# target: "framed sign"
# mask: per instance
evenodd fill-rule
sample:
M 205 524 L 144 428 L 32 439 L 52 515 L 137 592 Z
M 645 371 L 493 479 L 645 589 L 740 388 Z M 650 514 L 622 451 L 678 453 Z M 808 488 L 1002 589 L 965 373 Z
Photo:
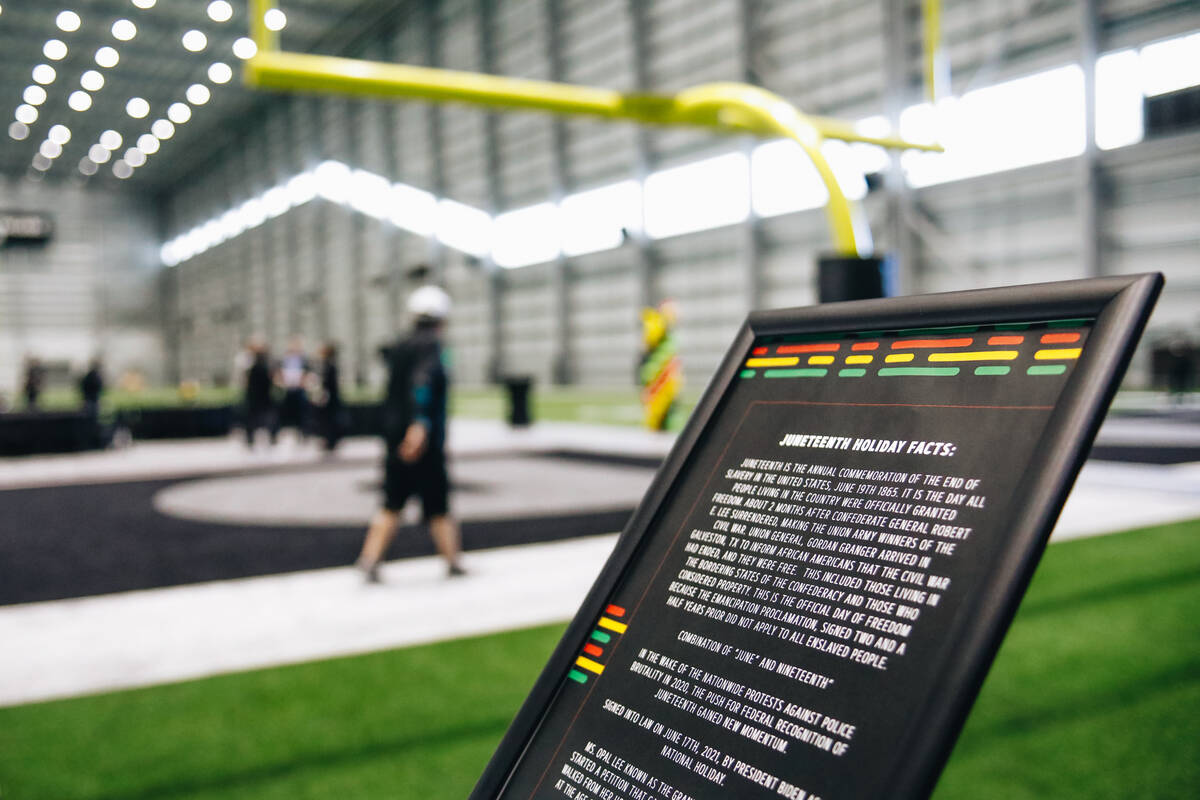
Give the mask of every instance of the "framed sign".
M 50 215 L 39 212 L 31 212 L 9 211 L 0 210 L 0 244 L 44 244 L 51 239 L 54 229 L 53 221 Z
M 930 793 L 1002 640 L 1160 291 L 1161 275 L 1147 275 L 834 304 L 751 314 L 474 791 L 477 800 L 709 800 L 728 797 L 839 800 L 925 797 Z

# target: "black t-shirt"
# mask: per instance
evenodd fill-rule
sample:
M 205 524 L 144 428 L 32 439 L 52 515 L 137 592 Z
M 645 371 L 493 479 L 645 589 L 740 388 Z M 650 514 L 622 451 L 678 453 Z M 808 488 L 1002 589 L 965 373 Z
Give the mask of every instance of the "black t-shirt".
M 384 434 L 389 453 L 393 453 L 402 440 L 409 425 L 418 420 L 427 425 L 429 434 L 428 447 L 439 452 L 444 448 L 446 426 L 448 377 L 442 363 L 442 348 L 437 335 L 432 331 L 418 330 L 392 348 L 389 353 L 389 376 L 383 411 Z

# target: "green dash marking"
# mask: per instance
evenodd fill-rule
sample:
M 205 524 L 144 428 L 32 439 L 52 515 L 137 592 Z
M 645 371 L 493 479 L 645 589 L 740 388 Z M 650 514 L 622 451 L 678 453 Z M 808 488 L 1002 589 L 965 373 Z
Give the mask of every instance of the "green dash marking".
M 1006 323 L 1004 324 L 997 324 L 993 326 L 996 331 L 1009 331 L 1028 330 L 1031 326 L 1032 323 Z
M 744 369 L 739 373 L 739 377 L 744 378 L 742 379 L 753 378 L 756 374 L 756 370 L 752 369 Z
M 1090 324 L 1092 320 L 1088 318 L 1079 318 L 1077 319 L 1068 319 L 1051 321 L 1047 323 L 1048 327 L 1054 328 L 1069 327 L 1078 327 Z
M 588 680 L 586 675 L 578 670 L 573 669 L 569 671 L 568 676 L 570 679 L 582 684 L 586 684 Z
M 764 372 L 764 378 L 786 378 L 809 377 L 823 377 L 828 373 L 828 369 L 812 368 L 807 368 L 803 369 L 769 369 Z
M 957 326 L 953 327 L 931 328 L 925 328 L 903 329 L 897 332 L 902 336 L 908 336 L 932 334 L 969 333 L 974 333 L 978 331 L 980 326 Z
M 958 375 L 960 371 L 960 367 L 890 367 L 886 368 L 882 368 L 877 372 L 881 376 L 953 376 Z
M 976 375 L 1007 375 L 1012 369 L 1008 366 L 980 366 L 975 368 L 974 373 Z
M 836 341 L 841 338 L 842 334 L 824 333 L 809 333 L 807 334 L 788 334 L 775 337 L 775 341 L 786 343 L 827 342 L 831 342 Z
M 1027 372 L 1028 375 L 1059 375 L 1064 374 L 1067 370 L 1066 364 L 1055 364 L 1053 365 L 1037 365 L 1028 367 Z
M 612 640 L 610 635 L 599 630 L 594 630 L 591 635 L 591 639 L 604 643 L 608 643 Z
M 866 370 L 861 368 L 846 368 L 840 370 L 838 374 L 841 377 L 861 377 L 866 374 Z

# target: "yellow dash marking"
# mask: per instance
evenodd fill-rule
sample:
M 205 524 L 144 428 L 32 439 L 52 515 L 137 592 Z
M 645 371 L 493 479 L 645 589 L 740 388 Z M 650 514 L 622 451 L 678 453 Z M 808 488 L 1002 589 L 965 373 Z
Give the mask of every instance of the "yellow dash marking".
M 627 629 L 627 625 L 616 621 L 606 617 L 601 617 L 597 623 L 599 627 L 611 630 L 619 634 L 623 634 Z
M 579 666 L 592 672 L 598 675 L 602 674 L 604 670 L 604 665 L 583 656 L 579 656 L 575 663 Z
M 808 363 L 812 365 L 832 364 L 836 357 L 829 355 L 818 355 L 816 356 L 812 356 L 808 359 Z
M 931 353 L 927 359 L 931 362 L 961 362 L 984 361 L 1006 361 L 1015 360 L 1019 355 L 1019 351 L 1005 350 L 990 351 L 958 352 Z
M 847 357 L 845 363 L 850 364 L 870 364 L 873 360 L 873 355 L 853 355 Z
M 888 363 L 899 363 L 912 361 L 915 356 L 913 353 L 898 353 L 896 354 L 890 354 L 886 356 L 885 361 Z
M 1070 348 L 1066 349 L 1046 349 L 1040 350 L 1035 353 L 1035 360 L 1075 359 L 1081 355 L 1082 348 Z
M 745 367 L 767 367 L 790 366 L 799 364 L 799 357 L 767 357 L 765 358 L 751 358 L 746 361 Z

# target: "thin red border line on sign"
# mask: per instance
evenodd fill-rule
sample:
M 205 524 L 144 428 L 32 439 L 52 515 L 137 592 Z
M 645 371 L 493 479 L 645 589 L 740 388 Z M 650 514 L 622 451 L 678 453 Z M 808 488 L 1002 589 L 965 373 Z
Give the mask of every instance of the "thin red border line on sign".
M 883 403 L 853 403 L 822 401 L 754 401 L 751 405 L 776 405 L 780 404 L 789 405 L 835 406 L 858 407 L 899 407 L 922 408 L 952 408 L 1006 410 L 1052 410 L 1055 406 L 1036 405 L 1024 406 L 1002 405 L 929 404 Z
M 703 485 L 708 486 L 738 434 L 744 425 L 749 414 L 757 405 L 768 405 L 872 407 L 948 408 L 987 410 L 1049 411 L 1055 409 L 1054 405 L 1022 406 L 940 404 L 874 403 L 854 403 L 823 401 L 752 401 L 735 428 L 734 434 L 721 452 Z M 700 501 L 699 495 L 684 517 L 684 522 L 677 530 L 654 572 L 647 581 L 644 591 L 629 611 L 628 623 L 631 627 L 634 619 L 661 570 Z M 530 800 L 537 794 L 561 751 L 566 739 L 570 735 L 577 720 L 599 681 L 594 680 L 577 707 L 576 711 L 552 754 L 546 767 L 529 796 Z M 628 637 L 621 636 L 610 648 L 608 662 L 613 664 L 618 650 Z

